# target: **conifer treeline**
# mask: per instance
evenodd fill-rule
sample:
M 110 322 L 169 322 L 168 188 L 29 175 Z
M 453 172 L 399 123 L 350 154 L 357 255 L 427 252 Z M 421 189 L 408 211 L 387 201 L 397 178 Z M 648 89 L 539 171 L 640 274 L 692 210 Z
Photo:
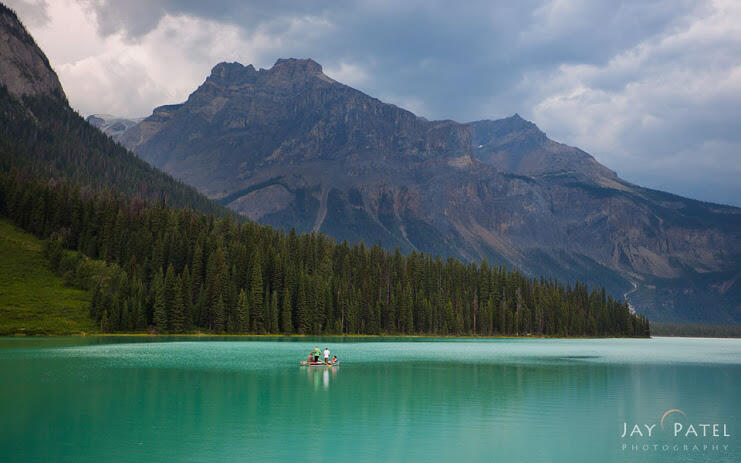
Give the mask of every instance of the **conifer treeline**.
M 144 330 L 153 327 L 159 332 L 179 333 L 203 329 L 219 333 L 366 333 L 511 335 L 533 334 L 571 336 L 646 336 L 650 330 L 647 319 L 631 314 L 626 304 L 605 295 L 605 290 L 589 290 L 581 283 L 568 288 L 551 281 L 535 280 L 484 262 L 478 265 L 416 253 L 405 256 L 374 246 L 339 244 L 321 234 L 284 233 L 253 223 L 239 223 L 229 216 L 221 217 L 132 200 L 111 192 L 91 192 L 63 182 L 43 182 L 12 173 L 0 176 L 0 212 L 37 236 L 50 239 L 48 253 L 52 264 L 64 272 L 75 271 L 60 249 L 77 250 L 89 258 L 107 261 L 109 269 L 94 285 L 91 315 L 108 331 Z
M 64 102 L 47 96 L 25 97 L 21 100 L 9 94 L 6 86 L 0 85 L 0 171 L 9 172 L 13 167 L 41 178 L 61 178 L 71 183 L 96 190 L 112 189 L 128 197 L 137 197 L 147 200 L 164 200 L 168 205 L 178 208 L 192 208 L 208 213 L 223 215 L 228 214 L 226 208 L 208 199 L 194 188 L 176 180 L 140 159 L 87 122 Z

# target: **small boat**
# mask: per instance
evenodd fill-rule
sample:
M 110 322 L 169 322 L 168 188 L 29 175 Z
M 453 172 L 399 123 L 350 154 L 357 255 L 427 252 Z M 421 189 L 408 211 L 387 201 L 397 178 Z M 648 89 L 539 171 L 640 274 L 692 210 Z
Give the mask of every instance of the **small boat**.
M 338 366 L 340 363 L 340 361 L 333 363 L 315 362 L 301 361 L 300 364 L 302 366 L 314 366 L 321 367 L 319 366 L 327 367 Z

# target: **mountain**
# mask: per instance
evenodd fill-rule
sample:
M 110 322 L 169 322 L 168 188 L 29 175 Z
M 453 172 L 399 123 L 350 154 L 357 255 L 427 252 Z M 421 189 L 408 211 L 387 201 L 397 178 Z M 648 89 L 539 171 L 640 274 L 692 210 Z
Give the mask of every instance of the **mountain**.
M 472 154 L 480 161 L 494 167 L 498 170 L 533 177 L 541 177 L 548 174 L 560 175 L 566 172 L 602 184 L 606 187 L 616 187 L 617 174 L 599 163 L 590 155 L 576 148 L 561 144 L 549 139 L 536 125 L 516 115 L 509 118 L 495 121 L 487 120 L 478 121 L 467 124 L 471 129 Z
M 0 274 L 3 285 L 0 302 L 9 305 L 9 323 L 0 324 L 0 333 L 61 333 L 92 329 L 104 331 L 249 333 L 494 335 L 585 336 L 650 336 L 648 320 L 630 312 L 625 302 L 608 297 L 603 290 L 579 284 L 569 287 L 553 282 L 536 280 L 498 266 L 468 265 L 460 261 L 412 253 L 407 256 L 373 247 L 335 242 L 323 234 L 286 233 L 248 221 L 238 221 L 222 207 L 135 157 L 69 108 L 54 73 L 27 33 L 23 45 L 4 50 L 3 61 L 20 62 L 14 54 L 41 57 L 47 72 L 14 74 L 11 82 L 0 81 L 0 214 L 42 241 L 35 241 L 0 219 L 0 247 L 4 251 Z M 0 42 L 12 42 L 11 34 L 25 31 L 13 12 L 0 4 L 4 27 L 0 29 Z M 433 129 L 427 150 L 440 143 Z M 35 252 L 10 252 L 19 245 Z M 85 291 L 62 291 L 60 284 Z M 406 116 L 414 127 L 419 122 Z
M 233 63 L 220 63 L 184 103 L 157 107 L 151 116 L 126 132 L 120 141 L 148 161 L 249 218 L 278 227 L 294 227 L 299 231 L 322 231 L 340 240 L 372 242 L 407 252 L 415 250 L 472 261 L 482 259 L 517 267 L 528 274 L 603 285 L 618 298 L 626 295 L 637 310 L 655 320 L 730 323 L 741 323 L 741 209 L 710 204 L 636 186 L 622 179 L 584 151 L 552 141 L 538 127 L 516 115 L 502 120 L 466 123 L 427 120 L 326 77 L 320 65 L 311 59 L 280 59 L 269 70 Z
M 92 125 L 96 127 L 114 140 L 119 140 L 122 135 L 131 128 L 143 120 L 145 118 L 126 118 L 104 114 L 94 114 L 88 116 L 85 120 Z
M 36 96 L 43 95 L 67 101 L 56 74 L 51 67 L 46 57 L 36 45 L 33 39 L 20 22 L 13 11 L 0 3 L 0 82 L 7 87 L 9 93 L 16 96 Z
M 226 214 L 225 209 L 211 201 L 193 188 L 152 167 L 115 142 L 88 123 L 68 105 L 62 86 L 44 54 L 35 43 L 13 11 L 0 3 L 0 171 L 7 172 L 14 170 L 53 181 L 64 180 L 83 188 L 99 190 L 112 188 L 130 198 L 161 200 L 173 206 L 193 208 L 209 213 Z

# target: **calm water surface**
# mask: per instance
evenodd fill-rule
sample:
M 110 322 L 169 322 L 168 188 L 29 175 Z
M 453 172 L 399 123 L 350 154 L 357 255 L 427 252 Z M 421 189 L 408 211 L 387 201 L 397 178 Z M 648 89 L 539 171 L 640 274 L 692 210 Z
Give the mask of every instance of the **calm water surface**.
M 220 461 L 423 461 L 546 461 L 741 461 L 739 417 L 741 410 L 741 340 L 660 338 L 648 340 L 344 340 L 340 339 L 138 338 L 0 339 L 0 461 Z M 339 355 L 342 365 L 328 369 L 297 366 L 317 342 Z M 672 437 L 675 421 L 684 427 L 694 424 L 698 435 Z M 720 437 L 703 436 L 700 424 L 719 424 Z M 624 423 L 638 424 L 644 435 L 622 436 Z M 658 424 L 664 412 L 681 409 L 666 416 L 663 431 Z M 645 426 L 656 425 L 648 438 Z M 730 437 L 723 437 L 723 424 Z

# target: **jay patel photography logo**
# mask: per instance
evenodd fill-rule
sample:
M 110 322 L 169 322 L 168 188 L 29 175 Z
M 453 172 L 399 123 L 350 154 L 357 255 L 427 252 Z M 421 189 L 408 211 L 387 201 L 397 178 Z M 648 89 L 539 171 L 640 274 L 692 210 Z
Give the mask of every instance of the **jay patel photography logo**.
M 694 422 L 688 419 L 686 413 L 679 409 L 670 409 L 663 413 L 658 421 L 654 423 L 639 423 L 623 422 L 620 436 L 622 440 L 621 447 L 622 452 L 727 452 L 729 448 L 729 441 L 731 434 L 726 423 L 716 423 Z

